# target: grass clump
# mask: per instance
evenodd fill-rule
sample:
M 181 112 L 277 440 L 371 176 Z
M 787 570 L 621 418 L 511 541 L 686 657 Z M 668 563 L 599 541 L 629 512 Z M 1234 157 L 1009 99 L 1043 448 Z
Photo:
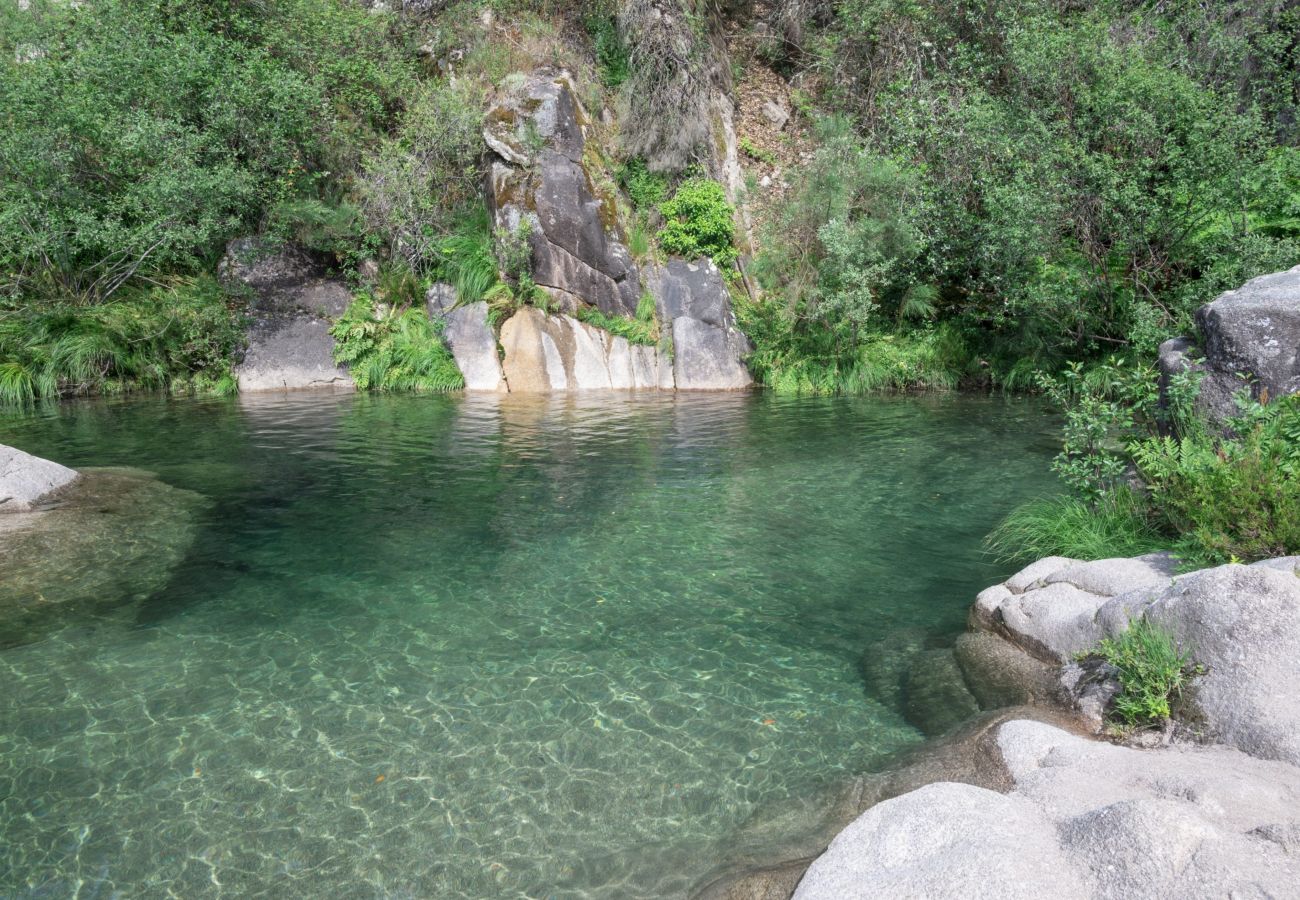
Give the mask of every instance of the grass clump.
M 0 405 L 23 406 L 37 401 L 95 393 L 121 393 L 140 390 L 192 391 L 206 393 L 233 393 L 236 385 L 231 374 L 232 357 L 243 341 L 242 319 L 231 300 L 212 277 L 175 281 L 146 290 L 126 289 L 107 302 L 86 305 L 64 302 L 0 306 Z
M 1172 704 L 1176 703 L 1190 679 L 1202 670 L 1190 663 L 1187 652 L 1179 648 L 1171 634 L 1145 619 L 1139 619 L 1118 637 L 1104 640 L 1093 655 L 1100 657 L 1117 669 L 1121 690 L 1113 700 L 1112 713 L 1123 730 L 1164 725 L 1172 716 Z
M 360 390 L 432 392 L 457 390 L 464 387 L 463 378 L 450 352 L 441 339 L 441 326 L 430 319 L 421 306 L 377 304 L 368 294 L 360 294 L 330 329 L 335 340 L 334 361 L 346 366 Z
M 1032 500 L 1015 509 L 988 538 L 986 544 L 999 558 L 1007 561 L 1035 559 L 1050 556 L 1062 556 L 1086 560 L 1134 556 L 1169 548 L 1171 540 L 1159 532 L 1148 519 L 1140 501 L 1130 489 L 1118 489 L 1095 503 L 1068 494 Z
M 632 344 L 657 345 L 659 338 L 659 327 L 653 316 L 653 303 L 650 307 L 651 313 L 648 319 L 641 318 L 640 314 L 646 305 L 642 302 L 638 307 L 638 314 L 636 318 L 606 314 L 594 306 L 582 306 L 577 312 L 576 316 L 580 321 L 626 339 Z

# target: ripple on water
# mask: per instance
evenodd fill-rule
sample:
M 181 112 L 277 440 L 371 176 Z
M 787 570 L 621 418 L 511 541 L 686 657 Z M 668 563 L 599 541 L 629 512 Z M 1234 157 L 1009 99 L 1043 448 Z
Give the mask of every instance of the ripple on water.
M 0 894 L 122 896 L 678 897 L 732 853 L 799 839 L 818 827 L 817 794 L 919 738 L 890 697 L 868 693 L 858 672 L 861 649 L 896 632 L 954 635 L 972 592 L 998 574 L 978 552 L 981 536 L 1015 501 L 1041 488 L 1049 446 L 1030 406 L 966 400 L 780 402 L 765 396 L 628 396 L 577 398 L 242 398 L 238 401 L 81 404 L 36 417 L 0 419 L 6 442 L 74 464 L 132 464 L 211 499 L 191 554 L 133 622 L 90 625 L 73 618 L 42 643 L 0 651 Z

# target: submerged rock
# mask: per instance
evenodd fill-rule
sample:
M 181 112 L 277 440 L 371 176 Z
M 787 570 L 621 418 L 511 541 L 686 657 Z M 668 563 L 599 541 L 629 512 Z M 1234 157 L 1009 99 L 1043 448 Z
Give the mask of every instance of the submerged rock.
M 0 513 L 26 512 L 56 491 L 75 481 L 78 476 L 76 471 L 51 461 L 29 454 L 10 446 L 0 444 Z
M 1168 403 L 1168 389 L 1174 375 L 1188 371 L 1203 373 L 1196 409 L 1212 421 L 1221 422 L 1239 413 L 1234 396 L 1245 389 L 1256 399 L 1275 399 L 1300 392 L 1300 266 L 1254 279 L 1239 288 L 1223 294 L 1197 311 L 1196 318 L 1204 346 L 1198 347 L 1190 338 L 1177 338 L 1160 346 L 1159 362 L 1163 403 Z
M 199 495 L 169 486 L 142 472 L 126 469 L 87 469 L 57 492 L 54 503 L 37 510 L 0 516 L 0 565 L 5 575 L 0 581 L 0 648 L 34 642 L 67 625 L 105 619 L 129 620 L 136 605 L 165 584 L 173 568 L 181 561 L 195 537 L 194 515 L 204 502 Z
M 341 281 L 325 277 L 324 272 L 306 252 L 292 246 L 273 247 L 251 237 L 231 241 L 217 271 L 225 284 L 241 286 L 252 293 L 251 320 L 246 353 L 233 369 L 240 391 L 294 390 L 315 388 L 352 389 L 354 385 L 346 370 L 333 362 L 334 339 L 329 332 L 331 319 L 345 312 L 352 294 Z

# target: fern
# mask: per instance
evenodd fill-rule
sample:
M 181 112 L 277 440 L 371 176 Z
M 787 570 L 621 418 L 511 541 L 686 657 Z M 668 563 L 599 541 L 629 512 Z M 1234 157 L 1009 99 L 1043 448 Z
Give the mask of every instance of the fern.
M 441 339 L 441 323 L 432 321 L 420 306 L 377 306 L 370 296 L 361 293 L 330 329 L 335 341 L 334 359 L 336 363 L 347 366 L 358 389 L 375 391 L 449 391 L 464 388 L 464 381 L 454 359 Z

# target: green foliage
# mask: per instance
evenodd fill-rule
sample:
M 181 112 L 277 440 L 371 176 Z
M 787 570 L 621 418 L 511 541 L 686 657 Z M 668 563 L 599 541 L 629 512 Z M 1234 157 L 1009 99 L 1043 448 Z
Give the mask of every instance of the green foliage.
M 1171 548 L 1172 539 L 1160 533 L 1150 521 L 1143 501 L 1128 488 L 1119 487 L 1091 501 L 1067 495 L 1032 500 L 1014 509 L 988 538 L 987 547 L 1004 561 L 1028 561 L 1049 556 L 1064 556 L 1077 559 L 1090 560 L 1134 556 Z
M 449 282 L 456 288 L 459 303 L 466 304 L 488 299 L 489 294 L 500 281 L 494 239 L 486 213 L 481 211 L 461 221 L 454 231 L 439 242 L 436 248 L 436 262 L 432 268 L 432 277 Z
M 730 266 L 737 258 L 734 229 L 734 210 L 728 202 L 722 185 L 710 179 L 694 176 L 680 185 L 672 198 L 659 204 L 659 209 L 665 220 L 663 228 L 657 234 L 658 243 L 665 252 L 691 259 L 708 256 L 720 267 Z
M 334 358 L 336 363 L 346 366 L 359 389 L 377 391 L 448 391 L 464 388 L 464 382 L 454 359 L 442 340 L 440 323 L 432 322 L 421 306 L 377 304 L 369 295 L 360 294 L 330 329 L 335 341 Z
M 629 77 L 629 54 L 612 16 L 604 14 L 592 14 L 585 19 L 585 27 L 590 37 L 600 77 L 606 86 L 615 89 L 621 86 Z
M 362 210 L 371 229 L 386 237 L 391 255 L 402 258 L 419 273 L 438 264 L 440 245 L 481 203 L 481 114 L 483 99 L 478 89 L 465 81 L 453 86 L 435 81 L 418 87 L 394 136 L 384 139 L 361 160 L 362 173 L 357 186 Z
M 667 197 L 667 180 L 663 175 L 650 172 L 642 158 L 633 158 L 622 164 L 617 171 L 618 182 L 627 193 L 636 214 L 643 219 L 658 208 L 659 204 Z
M 1126 729 L 1161 725 L 1171 718 L 1173 704 L 1178 700 L 1190 678 L 1200 671 L 1190 664 L 1188 653 L 1178 647 L 1171 634 L 1145 619 L 1130 622 L 1129 628 L 1116 638 L 1103 640 L 1095 654 L 1117 668 L 1121 691 L 1114 699 L 1113 714 Z
M 636 318 L 605 314 L 595 306 L 583 306 L 578 309 L 576 316 L 580 321 L 624 338 L 633 344 L 656 345 L 659 340 L 658 322 L 654 319 L 653 303 L 652 299 L 649 318 L 642 318 L 641 314 L 644 303 L 638 306 L 638 314 Z
M 1132 437 L 1140 424 L 1151 419 L 1156 401 L 1154 372 L 1148 367 L 1129 364 L 1117 357 L 1110 357 L 1104 362 L 1088 368 L 1077 362 L 1069 364 L 1059 376 L 1040 375 L 1039 384 L 1045 395 L 1064 412 L 1063 449 L 1053 462 L 1053 468 L 1071 489 L 1086 499 L 1094 500 L 1111 492 L 1122 479 L 1128 464 L 1122 452 L 1122 441 Z
M 170 273 L 200 271 L 228 238 L 245 231 L 275 204 L 318 197 L 329 172 L 348 158 L 348 146 L 387 126 L 394 102 L 410 70 L 381 23 L 360 7 L 331 0 L 283 0 L 273 6 L 217 0 L 192 5 L 160 0 L 102 0 L 80 4 L 37 0 L 26 11 L 9 2 L 0 7 L 0 199 L 0 292 L 81 302 L 103 301 L 122 289 Z
M 1235 438 L 1216 438 L 1201 432 L 1182 433 L 1179 440 L 1169 436 L 1149 438 L 1132 444 L 1130 450 L 1138 471 L 1149 487 L 1152 506 L 1164 528 L 1180 537 L 1178 551 L 1185 560 L 1206 564 L 1253 560 L 1300 553 L 1300 398 L 1294 396 L 1269 406 L 1249 406 L 1246 416 L 1234 423 Z
M 778 163 L 776 156 L 771 152 L 758 147 L 746 137 L 741 137 L 739 141 L 739 146 L 740 150 L 755 160 L 775 167 Z
M 37 400 L 89 393 L 140 390 L 186 390 L 227 393 L 235 388 L 230 372 L 232 356 L 243 340 L 242 321 L 217 283 L 210 276 L 142 290 L 128 288 L 109 301 L 88 306 L 67 304 L 19 305 L 0 308 L 0 405 L 24 405 Z

